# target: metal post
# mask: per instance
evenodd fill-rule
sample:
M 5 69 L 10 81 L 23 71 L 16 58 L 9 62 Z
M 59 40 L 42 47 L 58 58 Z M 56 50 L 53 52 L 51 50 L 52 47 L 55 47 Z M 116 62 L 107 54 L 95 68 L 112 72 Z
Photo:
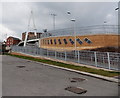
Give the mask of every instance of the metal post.
M 79 59 L 80 59 L 79 54 L 79 49 L 78 52 L 78 64 L 80 62 Z
M 47 51 L 47 57 L 48 55 L 48 49 Z
M 49 14 L 53 16 L 53 30 L 55 30 L 55 18 L 57 15 L 53 13 L 54 14 Z
M 38 47 L 37 50 L 37 56 L 39 54 L 38 51 Z
M 37 48 L 35 46 L 35 53 L 37 56 Z
M 41 55 L 41 48 L 39 48 L 39 55 Z
M 97 68 L 97 59 L 96 52 L 94 52 L 95 58 L 95 64 Z
M 76 19 L 75 21 L 75 19 L 71 19 L 71 20 L 73 23 L 73 30 L 74 36 L 75 46 L 74 47 L 76 52 L 76 32 L 75 27 L 76 29 L 75 24 Z
M 108 60 L 108 65 L 109 67 L 107 68 L 111 69 L 110 66 L 110 59 L 109 52 L 107 52 Z
M 56 50 L 55 52 L 55 60 L 56 58 Z
M 26 48 L 25 46 L 24 51 L 26 54 Z
M 65 62 L 67 59 L 67 54 L 65 50 Z

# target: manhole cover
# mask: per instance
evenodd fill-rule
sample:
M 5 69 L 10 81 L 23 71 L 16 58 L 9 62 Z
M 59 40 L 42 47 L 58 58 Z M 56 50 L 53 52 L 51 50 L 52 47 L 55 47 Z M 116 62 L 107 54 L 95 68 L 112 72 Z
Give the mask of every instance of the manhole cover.
M 70 81 L 73 82 L 80 82 L 86 80 L 83 78 L 71 78 Z
M 120 86 L 120 82 L 118 82 L 118 86 Z
M 87 92 L 88 91 L 84 89 L 79 87 L 73 87 L 71 86 L 64 89 L 77 94 L 82 94 Z
M 28 61 L 26 62 L 30 62 L 32 61 Z
M 19 68 L 24 68 L 26 66 L 16 66 Z

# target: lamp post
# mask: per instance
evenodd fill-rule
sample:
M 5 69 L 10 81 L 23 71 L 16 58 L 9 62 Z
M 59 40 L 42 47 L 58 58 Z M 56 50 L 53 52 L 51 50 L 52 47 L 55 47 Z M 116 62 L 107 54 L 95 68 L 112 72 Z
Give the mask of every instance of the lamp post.
M 104 21 L 103 28 L 104 29 L 104 33 L 107 33 L 106 29 L 106 25 L 104 25 L 108 22 L 106 21 Z
M 75 46 L 74 47 L 76 52 L 76 35 L 75 26 L 75 22 L 76 20 L 75 19 L 71 19 L 71 20 L 73 23 L 73 28 L 74 36 Z
M 118 6 L 116 9 L 115 7 L 115 11 L 118 11 L 119 10 Z M 118 18 L 117 20 L 117 14 L 116 17 L 116 24 L 117 26 L 117 22 Z
M 120 30 L 119 31 L 119 27 L 120 29 L 119 24 L 119 7 L 115 8 L 115 11 L 118 11 L 118 19 L 116 14 L 116 25 L 118 25 L 118 31 L 117 29 L 118 34 Z
M 53 15 L 53 30 L 55 30 L 55 16 L 57 16 L 57 15 L 53 13 L 54 14 L 50 14 L 52 17 Z
M 72 13 L 69 11 L 67 11 L 67 14 L 70 15 Z
M 75 24 L 76 20 L 75 19 L 71 19 L 71 20 L 73 23 L 73 30 L 74 36 L 75 46 L 74 47 L 76 52 L 76 35 Z M 68 13 L 66 14 L 71 15 L 71 12 L 69 11 L 66 12 Z

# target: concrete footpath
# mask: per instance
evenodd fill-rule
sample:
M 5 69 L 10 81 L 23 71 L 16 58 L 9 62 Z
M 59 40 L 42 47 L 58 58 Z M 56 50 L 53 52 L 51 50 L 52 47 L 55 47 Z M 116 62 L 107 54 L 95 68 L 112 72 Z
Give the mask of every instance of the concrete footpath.
M 80 73 L 73 71 L 68 70 L 55 67 L 51 65 L 45 64 L 38 62 L 27 60 L 10 56 L 4 55 L 2 57 L 2 95 L 5 96 L 118 96 L 118 83 L 107 81 L 98 78 L 87 76 L 89 75 L 84 75 Z M 87 92 L 82 94 L 78 94 L 65 90 L 66 87 L 70 87 L 68 86 L 79 87 L 84 89 L 88 91 Z M 71 82 L 72 77 L 73 78 L 79 78 L 86 79 L 83 81 Z

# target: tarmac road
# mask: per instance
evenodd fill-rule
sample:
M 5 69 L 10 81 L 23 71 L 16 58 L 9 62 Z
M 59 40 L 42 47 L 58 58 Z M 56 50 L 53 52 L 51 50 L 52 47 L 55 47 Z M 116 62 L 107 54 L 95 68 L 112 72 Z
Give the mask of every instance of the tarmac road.
M 87 76 L 72 72 L 67 71 L 60 69 L 55 68 L 45 65 L 42 64 L 38 62 L 35 62 L 18 58 L 5 55 L 3 55 L 2 58 L 2 95 L 5 96 L 118 96 L 118 84 L 113 82 L 110 82 L 95 78 Z M 79 87 L 83 88 L 87 90 L 87 92 L 83 94 L 76 94 L 72 92 L 65 90 L 66 86 L 67 88 L 68 86 L 72 86 Z M 75 78 L 74 77 L 84 78 L 87 80 L 80 82 L 70 82 L 70 78 Z M 18 66 L 23 66 L 22 68 L 16 67 Z

